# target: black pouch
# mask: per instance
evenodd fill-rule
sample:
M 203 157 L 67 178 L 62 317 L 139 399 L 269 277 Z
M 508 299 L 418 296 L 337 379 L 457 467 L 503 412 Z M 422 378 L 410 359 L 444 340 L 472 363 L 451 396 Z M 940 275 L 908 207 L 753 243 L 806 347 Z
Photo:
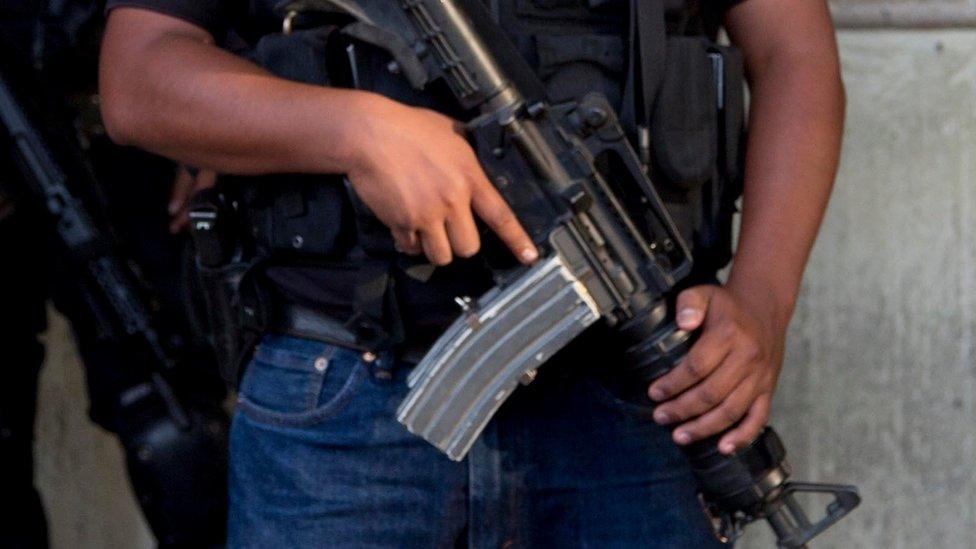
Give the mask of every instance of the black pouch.
M 246 221 L 259 249 L 278 258 L 327 258 L 344 254 L 353 243 L 355 221 L 342 178 L 332 175 L 276 174 L 256 177 L 235 177 L 231 184 L 242 187 Z M 322 86 L 331 84 L 335 55 L 330 42 L 337 34 L 337 27 L 326 25 L 282 34 L 266 35 L 244 56 L 284 79 Z
M 253 48 L 247 51 L 244 56 L 253 62 L 282 78 L 310 84 L 327 85 L 331 83 L 329 75 L 331 60 L 329 42 L 338 29 L 334 26 L 329 25 L 309 29 L 297 30 L 287 34 L 272 34 L 262 37 Z
M 620 82 L 625 69 L 626 55 L 622 38 L 614 35 L 588 34 L 576 34 L 556 35 L 538 34 L 535 39 L 539 64 L 537 73 L 545 82 L 549 99 L 555 103 L 577 99 L 590 92 L 598 92 L 606 96 L 612 105 L 619 108 L 622 92 Z
M 247 179 L 241 182 L 245 189 L 245 218 L 258 249 L 277 258 L 286 259 L 328 258 L 341 256 L 347 252 L 355 242 L 355 217 L 341 177 L 316 175 L 272 175 Z
M 718 91 L 710 49 L 711 41 L 701 37 L 668 37 L 665 72 L 649 124 L 654 163 L 669 184 L 677 190 L 691 190 L 711 179 L 716 171 L 718 151 Z

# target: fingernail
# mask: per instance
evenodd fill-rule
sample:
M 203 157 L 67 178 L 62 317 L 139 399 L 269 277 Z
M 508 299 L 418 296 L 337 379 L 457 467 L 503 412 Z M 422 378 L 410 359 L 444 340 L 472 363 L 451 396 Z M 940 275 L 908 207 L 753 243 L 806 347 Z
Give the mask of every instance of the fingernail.
M 659 401 L 664 400 L 665 396 L 666 396 L 663 390 L 658 387 L 652 387 L 649 392 L 650 398 L 655 401 Z
M 729 442 L 722 442 L 719 447 L 720 452 L 724 454 L 731 454 L 734 452 L 735 448 L 734 444 Z
M 678 431 L 674 436 L 675 440 L 678 444 L 683 444 L 681 445 L 688 444 L 691 440 L 690 434 L 684 431 Z
M 677 317 L 677 322 L 682 325 L 686 324 L 693 323 L 697 320 L 699 316 L 699 312 L 697 309 L 689 308 L 684 308 L 678 312 Z
M 536 249 L 532 248 L 526 248 L 520 253 L 520 257 L 523 262 L 530 263 L 534 262 L 538 257 L 538 253 Z
M 167 208 L 170 215 L 174 215 L 175 214 L 179 211 L 180 207 L 180 202 L 176 200 L 174 200 L 169 203 Z
M 655 422 L 661 425 L 665 425 L 671 422 L 671 416 L 666 412 L 662 410 L 656 410 L 653 415 Z

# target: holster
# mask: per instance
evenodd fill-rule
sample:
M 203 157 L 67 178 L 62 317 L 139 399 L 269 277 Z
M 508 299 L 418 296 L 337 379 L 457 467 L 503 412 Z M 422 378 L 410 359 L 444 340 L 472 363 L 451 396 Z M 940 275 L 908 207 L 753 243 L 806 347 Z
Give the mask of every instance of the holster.
M 261 296 L 252 292 L 245 292 L 244 288 L 252 286 L 249 276 L 260 262 L 252 247 L 245 245 L 240 229 L 241 221 L 237 208 L 216 187 L 199 192 L 192 200 L 189 214 L 191 234 L 195 250 L 196 268 L 206 307 L 206 319 L 221 375 L 231 386 L 236 386 L 242 365 L 260 336 L 265 321 Z

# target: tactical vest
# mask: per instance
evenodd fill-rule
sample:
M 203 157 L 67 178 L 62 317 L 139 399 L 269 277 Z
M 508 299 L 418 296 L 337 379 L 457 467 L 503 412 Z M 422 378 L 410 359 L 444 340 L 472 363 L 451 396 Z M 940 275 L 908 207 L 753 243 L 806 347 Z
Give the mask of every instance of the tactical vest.
M 546 84 L 549 99 L 555 103 L 572 100 L 592 91 L 600 91 L 615 105 L 634 146 L 651 169 L 651 177 L 694 254 L 696 269 L 692 278 L 697 282 L 709 279 L 731 259 L 731 219 L 740 190 L 745 126 L 743 64 L 739 51 L 715 42 L 719 13 L 708 10 L 708 0 L 664 0 L 664 21 L 645 12 L 650 2 L 638 0 L 498 0 L 498 17 L 501 25 Z
M 494 0 L 489 3 L 500 24 L 545 84 L 550 102 L 568 101 L 594 90 L 605 94 L 618 111 L 635 147 L 640 152 L 657 187 L 694 254 L 695 270 L 688 282 L 708 282 L 731 258 L 731 228 L 736 199 L 740 194 L 744 124 L 742 60 L 736 49 L 718 45 L 712 38 L 711 24 L 696 0 L 665 0 L 664 17 L 648 17 L 646 7 L 652 0 Z M 352 312 L 335 313 L 366 347 L 379 347 L 398 337 L 397 296 L 390 289 L 394 273 L 415 268 L 414 261 L 395 252 L 389 231 L 374 218 L 339 177 L 289 175 L 241 180 L 227 186 L 240 190 L 247 234 L 274 286 L 272 299 L 287 299 L 289 279 L 274 274 L 302 268 L 327 270 L 337 298 L 351 301 Z M 274 34 L 263 37 L 247 55 L 283 78 L 323 85 L 358 85 L 405 103 L 425 106 L 462 119 L 465 114 L 436 86 L 419 93 L 390 68 L 388 53 L 371 46 L 356 43 L 354 59 L 340 24 L 309 16 L 291 35 Z

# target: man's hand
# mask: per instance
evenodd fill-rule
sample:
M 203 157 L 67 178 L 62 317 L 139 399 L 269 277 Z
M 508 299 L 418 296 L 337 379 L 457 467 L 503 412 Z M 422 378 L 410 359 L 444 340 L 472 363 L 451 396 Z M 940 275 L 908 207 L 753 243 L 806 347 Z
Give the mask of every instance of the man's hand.
M 773 319 L 778 317 L 769 310 L 755 306 L 729 289 L 718 286 L 698 286 L 681 292 L 677 302 L 677 321 L 680 328 L 691 331 L 702 327 L 701 336 L 678 366 L 649 386 L 649 396 L 659 404 L 653 414 L 658 424 L 679 424 L 673 433 L 674 442 L 683 445 L 720 432 L 742 421 L 719 441 L 719 451 L 729 454 L 751 442 L 766 424 L 772 398 L 782 361 L 785 326 L 773 326 Z
M 172 234 L 176 234 L 185 229 L 189 221 L 188 217 L 190 202 L 193 196 L 201 190 L 212 187 L 216 181 L 216 173 L 210 170 L 199 170 L 195 174 L 185 167 L 180 165 L 171 192 L 170 200 L 168 204 L 168 212 L 170 216 L 170 222 L 169 229 Z
M 402 252 L 417 255 L 423 252 L 434 265 L 446 265 L 454 256 L 469 257 L 477 253 L 480 247 L 480 239 L 473 214 L 477 215 L 496 233 L 521 262 L 528 264 L 537 258 L 538 252 L 512 211 L 486 177 L 472 149 L 464 137 L 459 123 L 434 111 L 407 106 L 379 96 L 373 96 L 367 115 L 361 119 L 361 129 L 354 139 L 359 152 L 348 177 L 359 197 L 392 232 L 397 246 Z

